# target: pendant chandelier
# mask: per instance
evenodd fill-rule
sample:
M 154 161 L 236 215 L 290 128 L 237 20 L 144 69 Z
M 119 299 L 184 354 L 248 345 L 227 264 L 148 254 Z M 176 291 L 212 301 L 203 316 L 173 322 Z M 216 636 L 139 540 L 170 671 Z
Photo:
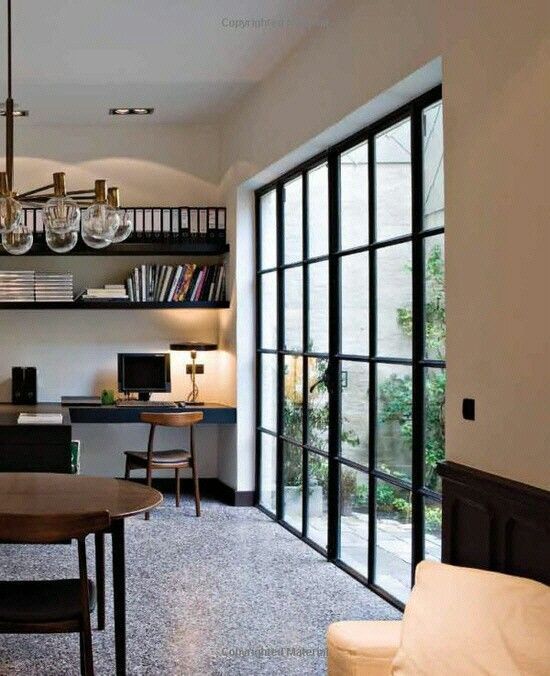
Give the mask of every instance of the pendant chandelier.
M 11 0 L 7 0 L 7 96 L 4 110 L 6 125 L 5 171 L 0 173 L 0 232 L 2 247 L 12 255 L 21 255 L 30 251 L 34 240 L 34 229 L 25 222 L 24 207 L 34 208 L 41 207 L 42 211 L 45 238 L 48 248 L 57 253 L 67 253 L 75 247 L 78 241 L 79 231 L 85 244 L 94 249 L 100 249 L 125 240 L 130 235 L 132 228 L 130 213 L 120 209 L 119 188 L 113 187 L 106 190 L 106 180 L 96 180 L 93 189 L 65 191 L 65 174 L 61 172 L 53 173 L 53 183 L 19 194 L 14 189 L 14 104 L 12 96 L 12 45 L 11 22 Z

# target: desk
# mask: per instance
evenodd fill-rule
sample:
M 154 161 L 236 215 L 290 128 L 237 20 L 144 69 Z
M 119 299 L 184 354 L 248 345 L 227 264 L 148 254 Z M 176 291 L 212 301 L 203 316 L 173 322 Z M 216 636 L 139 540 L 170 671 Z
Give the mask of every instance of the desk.
M 107 423 L 140 423 L 139 417 L 142 412 L 153 412 L 157 413 L 166 412 L 203 412 L 204 416 L 203 420 L 200 424 L 236 424 L 236 409 L 222 404 L 210 403 L 203 406 L 190 406 L 182 408 L 152 406 L 120 407 L 114 406 L 68 406 L 71 423 L 90 423 L 94 424 Z
M 55 513 L 69 514 L 94 512 L 108 510 L 111 518 L 113 569 L 113 583 L 116 661 L 116 675 L 123 676 L 126 672 L 126 594 L 125 569 L 124 518 L 151 510 L 162 502 L 162 495 L 154 489 L 131 482 L 115 479 L 58 474 L 2 473 L 0 477 L 0 515 L 21 514 L 45 515 Z

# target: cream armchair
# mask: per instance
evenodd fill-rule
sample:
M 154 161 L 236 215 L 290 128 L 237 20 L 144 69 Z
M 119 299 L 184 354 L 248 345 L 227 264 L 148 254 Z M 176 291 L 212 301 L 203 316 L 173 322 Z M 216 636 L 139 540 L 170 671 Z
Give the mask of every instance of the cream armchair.
M 328 676 L 504 676 L 548 676 L 550 672 L 550 587 L 532 580 L 497 573 L 430 562 L 422 562 L 416 569 L 416 582 L 402 621 L 344 621 L 330 625 L 327 635 Z

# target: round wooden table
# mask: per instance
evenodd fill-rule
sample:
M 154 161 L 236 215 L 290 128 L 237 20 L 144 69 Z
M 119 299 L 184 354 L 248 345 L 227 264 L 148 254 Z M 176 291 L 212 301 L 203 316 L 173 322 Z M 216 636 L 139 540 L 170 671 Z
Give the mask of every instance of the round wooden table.
M 115 635 L 116 671 L 118 676 L 126 674 L 126 611 L 124 521 L 126 517 L 149 511 L 159 505 L 164 500 L 160 492 L 150 487 L 125 480 L 64 474 L 19 473 L 0 473 L 0 515 L 29 514 L 36 515 L 86 513 L 107 510 L 111 518 L 110 532 L 112 536 L 114 613 Z M 104 598 L 103 533 L 96 536 L 96 561 L 98 589 L 98 623 L 101 629 L 104 624 L 104 605 L 100 599 Z

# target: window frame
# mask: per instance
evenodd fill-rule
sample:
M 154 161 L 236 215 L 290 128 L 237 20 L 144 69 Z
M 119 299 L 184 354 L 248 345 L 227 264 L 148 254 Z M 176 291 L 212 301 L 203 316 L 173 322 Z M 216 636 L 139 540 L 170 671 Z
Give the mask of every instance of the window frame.
M 425 266 L 424 243 L 431 237 L 444 234 L 444 226 L 424 230 L 423 197 L 423 110 L 442 99 L 442 87 L 438 86 L 386 116 L 297 166 L 255 192 L 256 234 L 256 473 L 255 503 L 261 510 L 354 577 L 398 608 L 404 604 L 376 583 L 376 482 L 381 480 L 411 492 L 412 508 L 411 585 L 414 581 L 414 567 L 424 556 L 425 533 L 424 522 L 424 498 L 442 502 L 439 493 L 424 486 L 424 404 L 425 398 L 424 377 L 428 367 L 445 369 L 445 361 L 425 358 L 425 328 L 424 305 Z M 412 375 L 412 472 L 410 482 L 376 468 L 376 364 L 410 365 Z M 411 119 L 411 231 L 404 235 L 378 241 L 375 236 L 376 211 L 375 136 L 406 119 Z M 410 358 L 397 358 L 376 354 L 377 287 L 376 253 L 382 248 L 410 242 L 412 261 L 412 352 Z M 283 435 L 284 359 L 288 354 L 303 359 L 302 436 L 302 530 L 298 530 L 284 521 L 282 470 L 284 442 L 297 443 Z M 340 534 L 339 528 L 340 470 L 345 466 L 368 474 L 368 576 L 363 575 L 338 558 Z M 341 393 L 339 385 L 340 365 L 344 360 L 368 364 L 369 394 L 368 467 L 340 455 L 340 419 Z M 345 256 L 364 252 L 368 255 L 369 305 L 369 355 L 340 353 L 341 323 L 341 260 Z M 340 155 L 368 141 L 368 243 L 347 249 L 340 248 Z M 329 430 L 328 453 L 307 444 L 308 362 L 309 357 L 328 358 L 329 410 Z M 309 265 L 326 260 L 328 265 L 329 315 L 329 353 L 308 352 L 309 322 Z M 311 452 L 326 458 L 329 464 L 328 493 L 328 529 L 326 549 L 308 537 L 308 459 Z M 308 223 L 308 173 L 326 162 L 328 170 L 328 246 L 326 255 L 309 258 Z M 302 266 L 303 318 L 302 350 L 284 350 L 284 270 Z M 284 185 L 302 176 L 302 259 L 290 263 L 284 263 Z M 277 431 L 261 428 L 261 358 L 262 353 L 277 354 Z M 261 347 L 261 287 L 263 275 L 275 271 L 277 278 L 277 350 Z M 275 435 L 277 444 L 276 513 L 260 504 L 261 460 L 261 434 Z M 276 194 L 277 266 L 261 270 L 261 198 L 273 190 Z

